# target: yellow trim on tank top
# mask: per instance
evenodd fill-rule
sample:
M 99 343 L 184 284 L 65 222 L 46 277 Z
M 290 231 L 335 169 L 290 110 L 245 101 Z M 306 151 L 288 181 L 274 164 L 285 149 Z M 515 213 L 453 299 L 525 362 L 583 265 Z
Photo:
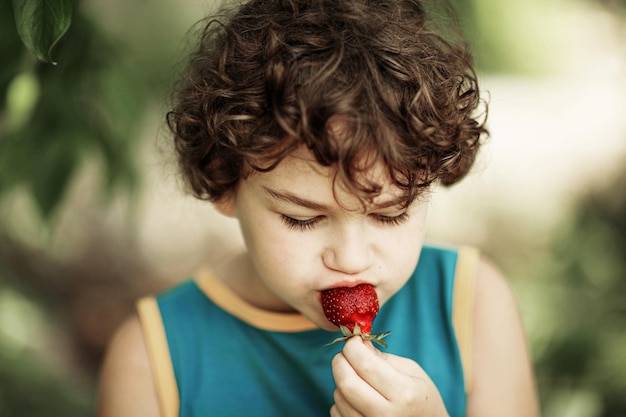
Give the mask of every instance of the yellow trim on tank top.
M 459 349 L 464 373 L 465 387 L 467 393 L 471 392 L 472 388 L 472 355 L 475 289 L 478 265 L 480 257 L 480 253 L 476 248 L 470 247 L 463 247 L 458 250 L 458 254 L 454 281 L 453 304 L 452 312 L 453 318 L 453 325 Z
M 267 311 L 256 307 L 248 303 L 231 290 L 228 286 L 216 277 L 209 268 L 203 268 L 197 274 L 195 280 L 198 286 L 206 296 L 221 308 L 230 314 L 257 328 L 269 331 L 286 332 L 296 332 L 317 329 L 318 326 L 302 315 L 297 313 L 283 313 Z
M 158 398 L 159 400 L 162 417 L 178 417 L 180 410 L 180 403 L 178 387 L 176 381 L 165 331 L 159 308 L 155 297 L 147 297 L 140 299 L 137 303 L 137 309 L 144 333 L 145 339 Z

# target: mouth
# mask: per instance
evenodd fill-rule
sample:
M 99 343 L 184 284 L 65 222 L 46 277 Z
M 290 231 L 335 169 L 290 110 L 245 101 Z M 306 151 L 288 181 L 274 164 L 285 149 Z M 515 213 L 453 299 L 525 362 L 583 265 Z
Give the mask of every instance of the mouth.
M 364 281 L 358 280 L 360 281 L 341 281 L 332 285 L 321 290 L 320 289 L 320 293 L 322 293 L 326 291 L 334 290 L 340 288 L 352 288 L 362 284 L 366 284 L 371 285 L 375 287 L 374 285 L 365 281 Z

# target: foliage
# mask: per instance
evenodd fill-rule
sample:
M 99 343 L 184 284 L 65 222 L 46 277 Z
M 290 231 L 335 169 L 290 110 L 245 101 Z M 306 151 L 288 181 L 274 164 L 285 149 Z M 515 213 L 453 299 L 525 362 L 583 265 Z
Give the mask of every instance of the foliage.
M 536 299 L 535 307 L 544 309 L 540 336 L 536 341 L 537 368 L 540 391 L 547 417 L 574 415 L 582 417 L 614 417 L 626 415 L 626 349 L 626 305 L 624 299 L 626 288 L 626 197 L 623 192 L 626 182 L 626 171 L 611 186 L 591 194 L 582 201 L 573 220 L 564 224 L 556 237 L 549 254 L 549 261 L 539 268 L 540 280 L 534 282 Z M 575 414 L 565 411 L 578 408 Z
M 18 278 L 0 264 L 0 417 L 22 416 L 26 417 L 67 416 L 86 417 L 93 414 L 93 390 L 90 383 L 85 384 L 68 377 L 73 372 L 65 369 L 61 372 L 59 368 L 68 368 L 56 363 L 59 357 L 63 357 L 65 352 L 57 353 L 47 340 L 45 334 L 50 327 L 49 315 L 42 307 L 54 303 L 58 304 L 58 300 L 52 300 L 45 294 L 34 294 L 19 283 L 12 285 Z M 42 353 L 49 353 L 44 361 Z
M 72 4 L 65 1 L 13 1 L 21 6 L 11 10 L 11 3 L 5 0 L 0 3 L 0 36 L 3 40 L 0 52 L 0 60 L 4 63 L 0 75 L 0 96 L 6 98 L 0 112 L 0 198 L 17 189 L 21 189 L 32 195 L 43 218 L 49 219 L 62 200 L 65 192 L 84 161 L 98 154 L 103 161 L 105 182 L 103 188 L 108 194 L 118 185 L 131 186 L 136 183 L 137 175 L 133 160 L 137 123 L 143 112 L 147 97 L 145 87 L 129 61 L 122 44 L 113 40 L 76 7 L 72 23 L 64 37 L 59 40 L 68 23 L 68 7 Z M 48 60 L 53 56 L 58 65 L 37 60 L 24 47 L 24 43 L 39 59 Z
M 53 48 L 70 26 L 72 11 L 73 7 L 72 0 L 58 0 L 53 2 L 42 0 L 14 0 L 12 1 L 17 31 L 21 39 L 31 52 L 41 60 L 47 62 L 52 62 L 51 53 Z
M 25 352 L 21 352 L 8 360 L 0 359 L 0 416 L 22 416 L 27 417 L 62 416 L 86 417 L 93 414 L 92 405 L 87 396 L 79 396 L 81 389 L 68 383 L 49 371 L 38 360 L 36 354 Z
M 129 191 L 137 189 L 139 175 L 136 151 L 140 142 L 139 129 L 148 106 L 167 81 L 157 74 L 163 67 L 153 53 L 164 53 L 164 46 L 159 44 L 139 55 L 132 48 L 131 39 L 117 40 L 104 26 L 104 19 L 92 19 L 82 5 L 72 0 L 0 0 L 0 134 L 0 203 L 9 202 L 16 196 L 30 197 L 41 217 L 30 219 L 36 224 L 53 224 L 67 191 L 84 166 L 95 162 L 102 180 L 99 190 L 103 197 L 111 197 L 119 190 Z M 41 349 L 8 346 L 0 325 L 0 416 L 88 415 L 92 413 L 92 382 L 79 386 L 74 379 L 59 375 L 59 369 L 51 368 L 41 357 Z M 5 254 L 0 246 L 0 296 L 10 294 L 5 288 L 36 288 L 39 296 L 32 302 L 52 324 L 61 314 L 50 306 L 51 300 L 60 297 L 45 285 L 45 272 L 39 282 L 26 274 L 13 278 Z M 4 244 L 4 236 L 15 214 L 0 215 L 0 241 Z M 72 288 L 67 288 L 58 304 L 71 304 Z M 14 316 L 3 317 L 1 313 L 11 306 L 5 304 L 0 314 L 0 324 L 13 321 Z M 46 336 L 38 334 L 33 343 L 46 343 Z M 66 282 L 79 285 L 84 276 Z

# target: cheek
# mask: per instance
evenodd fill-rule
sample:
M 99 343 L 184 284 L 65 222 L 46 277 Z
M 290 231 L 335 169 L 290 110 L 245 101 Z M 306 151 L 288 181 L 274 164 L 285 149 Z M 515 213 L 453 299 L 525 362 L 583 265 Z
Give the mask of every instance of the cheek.
M 277 283 L 281 282 L 285 285 L 298 282 L 304 271 L 312 267 L 314 252 L 309 238 L 303 233 L 298 233 L 288 230 L 280 223 L 273 221 L 264 221 L 260 219 L 252 224 L 242 224 L 242 232 L 250 255 L 257 268 L 258 274 L 267 282 Z
M 425 239 L 427 224 L 427 216 L 428 212 L 426 207 L 421 207 L 415 214 L 414 218 L 409 223 L 401 235 L 400 251 L 409 252 L 405 255 L 408 257 L 416 260 L 419 256 L 420 251 Z
M 391 234 L 388 242 L 392 242 L 385 248 L 389 280 L 384 284 L 388 293 L 394 293 L 402 287 L 414 272 L 424 242 L 425 230 L 424 218 L 421 217 L 407 224 L 401 229 Z
M 400 279 L 409 277 L 412 273 L 417 263 L 421 247 L 423 244 L 423 235 L 419 234 L 412 234 L 414 235 L 407 236 L 403 239 L 399 239 L 397 244 L 392 250 L 391 255 L 394 259 L 393 262 L 393 267 L 396 271 L 395 275 Z
M 387 241 L 393 246 L 392 250 L 397 257 L 411 259 L 416 256 L 423 243 L 426 230 L 426 220 L 425 213 L 420 213 L 399 228 L 390 230 Z

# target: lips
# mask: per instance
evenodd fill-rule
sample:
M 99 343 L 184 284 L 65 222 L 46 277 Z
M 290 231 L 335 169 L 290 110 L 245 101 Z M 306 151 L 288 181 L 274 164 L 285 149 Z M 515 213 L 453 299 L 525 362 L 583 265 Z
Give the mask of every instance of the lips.
M 321 292 L 332 290 L 340 288 L 351 288 L 364 284 L 373 285 L 365 281 L 341 281 L 339 282 L 334 284 L 320 291 Z

